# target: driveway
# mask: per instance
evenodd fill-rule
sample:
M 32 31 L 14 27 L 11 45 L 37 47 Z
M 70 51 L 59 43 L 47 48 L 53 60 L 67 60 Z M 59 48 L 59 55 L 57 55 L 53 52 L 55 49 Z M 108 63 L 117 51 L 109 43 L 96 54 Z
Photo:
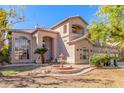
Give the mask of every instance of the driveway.
M 117 62 L 119 68 L 120 67 L 124 67 L 124 62 Z

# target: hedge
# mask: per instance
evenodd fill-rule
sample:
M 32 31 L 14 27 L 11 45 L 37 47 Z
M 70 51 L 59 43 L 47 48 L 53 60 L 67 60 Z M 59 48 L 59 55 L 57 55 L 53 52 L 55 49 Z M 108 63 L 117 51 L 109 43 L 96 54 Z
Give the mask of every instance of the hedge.
M 112 57 L 108 54 L 95 54 L 97 55 L 90 56 L 89 60 L 90 64 L 96 67 L 106 66 L 110 66 L 111 62 L 110 64 L 110 61 Z

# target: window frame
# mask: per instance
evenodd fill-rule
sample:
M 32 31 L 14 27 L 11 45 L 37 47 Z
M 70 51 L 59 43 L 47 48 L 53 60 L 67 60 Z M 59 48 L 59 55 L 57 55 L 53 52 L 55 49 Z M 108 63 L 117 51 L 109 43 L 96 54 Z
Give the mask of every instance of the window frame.
M 14 48 L 15 60 L 29 60 L 30 58 L 30 51 L 31 39 L 30 41 L 27 37 L 23 36 L 18 36 L 20 37 L 15 38 L 15 47 Z

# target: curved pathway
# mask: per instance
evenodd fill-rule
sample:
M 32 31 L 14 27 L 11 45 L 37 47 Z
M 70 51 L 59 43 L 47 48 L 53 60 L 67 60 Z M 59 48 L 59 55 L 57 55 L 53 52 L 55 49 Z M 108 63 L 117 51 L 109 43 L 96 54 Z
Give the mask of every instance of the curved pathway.
M 75 76 L 87 73 L 95 69 L 95 68 L 88 66 L 88 67 L 84 69 L 82 67 L 82 71 L 76 73 L 68 74 L 42 74 L 44 73 L 39 74 L 35 74 L 32 76 Z

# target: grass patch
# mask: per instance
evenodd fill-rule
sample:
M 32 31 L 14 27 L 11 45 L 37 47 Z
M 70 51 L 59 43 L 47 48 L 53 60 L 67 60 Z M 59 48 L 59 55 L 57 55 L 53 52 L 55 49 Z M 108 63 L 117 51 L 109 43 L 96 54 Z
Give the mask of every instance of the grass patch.
M 1 71 L 2 74 L 6 76 L 13 75 L 15 75 L 19 73 L 20 72 L 9 70 L 7 71 Z
M 21 66 L 19 67 L 10 67 L 2 68 L 0 72 L 4 75 L 6 76 L 15 75 L 22 72 L 34 70 L 33 69 L 39 68 L 36 66 Z

